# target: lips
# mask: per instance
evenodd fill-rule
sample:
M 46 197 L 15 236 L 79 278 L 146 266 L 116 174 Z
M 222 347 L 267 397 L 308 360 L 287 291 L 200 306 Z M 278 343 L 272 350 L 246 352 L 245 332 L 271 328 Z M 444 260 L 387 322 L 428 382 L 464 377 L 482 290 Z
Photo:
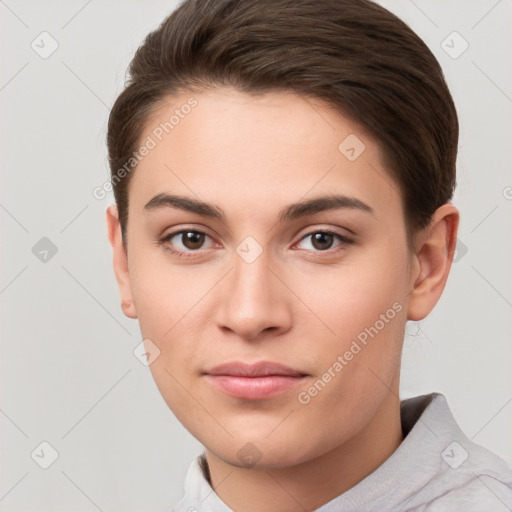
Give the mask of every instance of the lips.
M 230 362 L 219 365 L 205 372 L 210 375 L 223 375 L 247 377 L 259 377 L 273 375 L 289 376 L 294 377 L 303 376 L 306 374 L 278 363 L 264 361 L 251 364 L 240 362 Z
M 240 362 L 229 362 L 213 367 L 205 372 L 205 377 L 215 388 L 232 397 L 251 400 L 263 400 L 283 393 L 298 385 L 308 374 L 274 362 L 264 361 L 252 364 Z

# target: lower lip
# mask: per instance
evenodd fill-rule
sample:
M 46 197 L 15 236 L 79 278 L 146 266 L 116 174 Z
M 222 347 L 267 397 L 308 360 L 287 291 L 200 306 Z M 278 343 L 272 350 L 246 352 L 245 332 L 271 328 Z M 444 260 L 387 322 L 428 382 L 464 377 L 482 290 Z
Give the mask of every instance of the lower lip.
M 245 399 L 258 400 L 269 398 L 280 394 L 296 386 L 303 380 L 302 376 L 298 377 L 281 375 L 275 375 L 256 377 L 248 377 L 224 375 L 207 375 L 208 379 L 213 385 L 232 397 Z

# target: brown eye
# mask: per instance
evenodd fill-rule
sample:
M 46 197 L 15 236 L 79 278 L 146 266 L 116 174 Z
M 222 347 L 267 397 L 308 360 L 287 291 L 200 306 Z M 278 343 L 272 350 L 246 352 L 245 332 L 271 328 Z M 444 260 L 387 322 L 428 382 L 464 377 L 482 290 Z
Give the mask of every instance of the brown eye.
M 191 255 L 198 253 L 203 249 L 211 248 L 213 242 L 210 236 L 203 232 L 195 230 L 181 230 L 169 234 L 160 240 L 160 243 L 167 249 L 176 254 Z
M 323 250 L 328 249 L 332 246 L 334 239 L 333 235 L 329 233 L 322 232 L 318 232 L 313 234 L 311 239 L 313 247 L 318 250 Z
M 344 249 L 354 241 L 341 234 L 329 231 L 315 231 L 317 232 L 312 232 L 302 238 L 300 242 L 301 249 L 306 249 L 315 252 L 325 252 L 332 248 L 332 252 L 339 248 L 340 249 Z
M 203 233 L 192 231 L 181 232 L 181 241 L 184 247 L 191 250 L 195 249 L 199 249 L 204 244 L 205 238 L 205 234 Z

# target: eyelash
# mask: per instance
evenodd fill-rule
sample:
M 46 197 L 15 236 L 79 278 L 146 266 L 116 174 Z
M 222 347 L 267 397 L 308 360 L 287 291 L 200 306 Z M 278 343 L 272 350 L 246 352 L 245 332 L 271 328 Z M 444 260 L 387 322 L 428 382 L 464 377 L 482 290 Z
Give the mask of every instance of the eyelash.
M 165 250 L 179 257 L 186 258 L 196 257 L 200 250 L 182 251 L 171 248 L 167 243 L 170 240 L 177 235 L 189 232 L 197 234 L 202 234 L 209 237 L 209 235 L 203 231 L 199 230 L 183 229 L 168 234 L 158 241 L 161 244 Z M 341 244 L 333 249 L 329 249 L 322 251 L 321 250 L 311 251 L 317 253 L 327 253 L 332 254 L 344 249 L 346 245 L 354 244 L 354 240 L 333 231 L 327 230 L 317 230 L 308 233 L 301 238 L 299 242 L 313 235 L 318 233 L 331 235 L 337 238 L 340 243 Z

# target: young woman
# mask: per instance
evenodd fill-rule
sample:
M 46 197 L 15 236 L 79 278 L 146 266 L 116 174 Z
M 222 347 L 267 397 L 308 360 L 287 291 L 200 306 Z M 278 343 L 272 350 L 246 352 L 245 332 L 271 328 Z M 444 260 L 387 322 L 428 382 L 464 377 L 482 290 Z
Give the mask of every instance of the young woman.
M 187 0 L 148 36 L 131 63 L 129 82 L 112 109 L 108 131 L 108 148 L 116 203 L 106 213 L 124 314 L 139 320 L 153 377 L 171 410 L 206 449 L 190 466 L 183 499 L 175 511 L 465 511 L 512 510 L 512 470 L 503 460 L 469 440 L 458 427 L 443 395 L 437 393 L 399 401 L 400 360 L 406 322 L 427 317 L 443 292 L 454 253 L 460 213 L 450 201 L 454 189 L 458 131 L 457 113 L 438 62 L 418 36 L 394 15 L 368 0 Z

